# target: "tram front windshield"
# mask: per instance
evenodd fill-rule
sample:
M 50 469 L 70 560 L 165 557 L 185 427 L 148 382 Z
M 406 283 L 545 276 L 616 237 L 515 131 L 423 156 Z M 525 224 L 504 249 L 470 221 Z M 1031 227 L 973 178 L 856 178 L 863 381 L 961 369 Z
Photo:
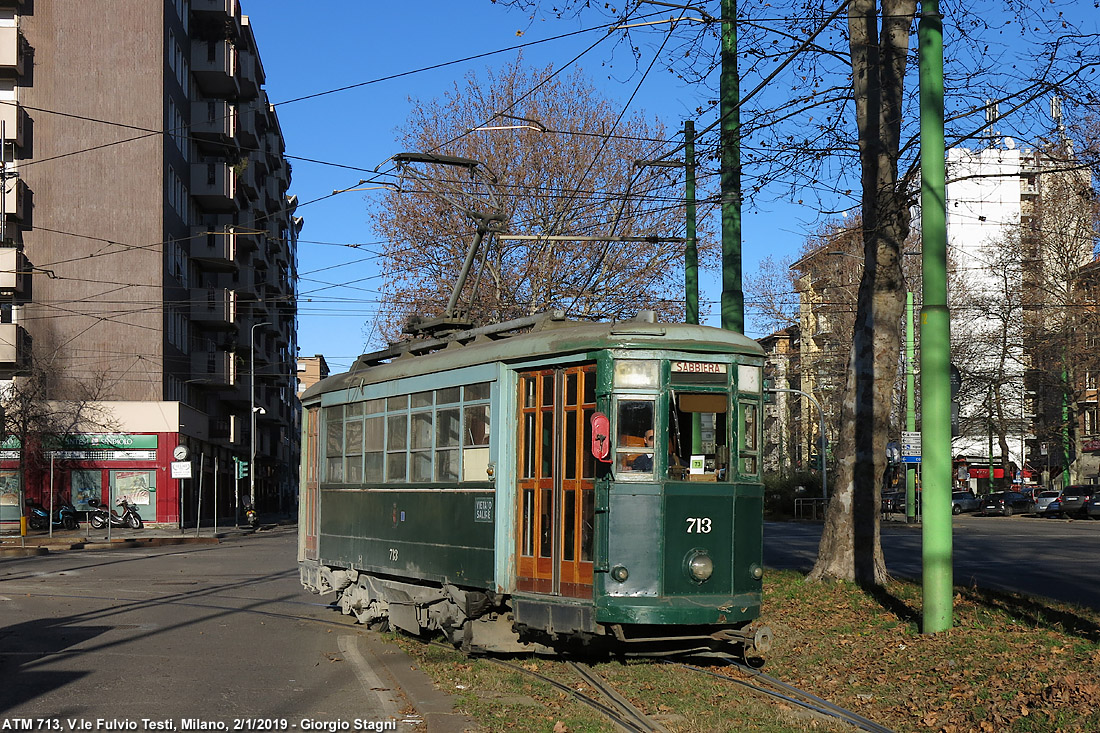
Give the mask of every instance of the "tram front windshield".
M 682 480 L 703 481 L 726 481 L 729 474 L 728 418 L 729 410 L 728 394 L 722 393 L 684 392 L 677 390 L 670 399 L 669 432 L 669 478 Z

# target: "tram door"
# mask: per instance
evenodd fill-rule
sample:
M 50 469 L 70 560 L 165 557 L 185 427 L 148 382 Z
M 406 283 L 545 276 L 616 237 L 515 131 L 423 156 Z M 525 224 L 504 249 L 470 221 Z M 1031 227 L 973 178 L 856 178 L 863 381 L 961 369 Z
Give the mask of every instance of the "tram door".
M 319 408 L 313 407 L 307 410 L 303 416 L 305 427 L 305 444 L 302 457 L 304 468 L 304 496 L 300 497 L 301 504 L 299 520 L 300 524 L 300 545 L 303 559 L 318 560 L 318 539 L 319 461 L 319 430 L 320 412 Z
M 595 364 L 533 371 L 520 374 L 519 385 L 520 426 L 518 466 L 518 550 L 517 585 L 520 590 L 573 597 L 591 597 L 593 571 L 594 461 L 587 447 L 591 442 L 591 417 L 595 409 Z

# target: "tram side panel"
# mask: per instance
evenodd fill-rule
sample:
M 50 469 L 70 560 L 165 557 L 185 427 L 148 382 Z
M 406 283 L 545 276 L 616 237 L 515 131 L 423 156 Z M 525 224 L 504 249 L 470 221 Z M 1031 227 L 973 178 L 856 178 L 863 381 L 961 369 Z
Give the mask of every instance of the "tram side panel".
M 415 491 L 394 491 L 350 490 L 341 488 L 321 490 L 320 564 L 425 581 L 491 589 L 493 583 L 494 531 L 491 514 L 486 514 L 484 498 L 492 497 L 491 489 L 481 493 L 441 488 Z

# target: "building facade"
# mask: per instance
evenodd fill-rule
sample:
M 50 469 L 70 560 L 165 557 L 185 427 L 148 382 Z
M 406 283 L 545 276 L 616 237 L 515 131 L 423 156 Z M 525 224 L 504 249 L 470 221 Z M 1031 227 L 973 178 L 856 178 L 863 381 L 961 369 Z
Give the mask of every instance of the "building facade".
M 0 132 L 4 139 L 3 246 L 0 253 L 0 370 L 9 394 L 36 375 L 42 379 L 42 398 L 58 403 L 92 400 L 97 418 L 66 432 L 89 434 L 79 445 L 38 452 L 37 464 L 60 453 L 70 468 L 54 474 L 53 491 L 63 497 L 95 494 L 108 503 L 132 485 L 156 486 L 140 509 L 144 520 L 168 524 L 194 522 L 197 517 L 233 516 L 239 489 L 254 489 L 260 510 L 288 509 L 296 488 L 299 411 L 295 400 L 296 238 L 300 229 L 279 120 L 264 91 L 264 72 L 249 21 L 236 0 L 88 0 L 77 3 L 0 1 Z M 8 496 L 21 471 L 29 499 L 48 495 L 40 471 L 15 456 L 32 448 L 8 440 L 0 495 Z M 172 479 L 173 448 L 187 445 L 193 466 L 192 479 Z M 234 478 L 234 465 L 254 455 L 248 482 Z M 126 445 L 143 445 L 138 464 Z

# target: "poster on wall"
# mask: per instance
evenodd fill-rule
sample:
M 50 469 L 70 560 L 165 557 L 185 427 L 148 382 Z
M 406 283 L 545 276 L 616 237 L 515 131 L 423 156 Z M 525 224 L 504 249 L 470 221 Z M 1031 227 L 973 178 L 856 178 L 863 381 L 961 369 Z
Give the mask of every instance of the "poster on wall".
M 71 474 L 71 483 L 72 493 L 71 500 L 74 507 L 77 511 L 89 511 L 91 507 L 90 501 L 100 502 L 102 495 L 102 474 L 100 470 L 74 470 Z
M 122 499 L 139 506 L 148 506 L 152 503 L 151 498 L 155 488 L 155 472 L 149 471 L 112 471 L 112 479 L 115 501 Z
M 19 505 L 19 472 L 15 470 L 0 471 L 0 520 L 7 521 L 16 521 L 21 515 Z

